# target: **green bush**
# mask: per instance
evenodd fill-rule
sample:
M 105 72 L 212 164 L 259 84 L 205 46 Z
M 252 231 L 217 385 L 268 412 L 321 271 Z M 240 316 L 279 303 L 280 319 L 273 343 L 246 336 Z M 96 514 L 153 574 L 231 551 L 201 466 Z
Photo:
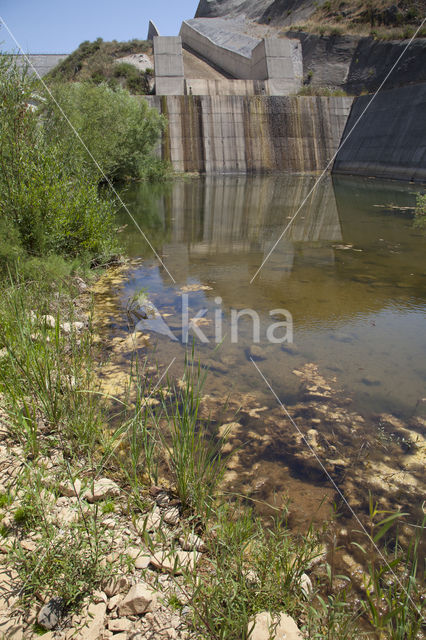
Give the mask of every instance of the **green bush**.
M 99 196 L 97 184 L 76 157 L 68 157 L 65 164 L 61 145 L 48 142 L 36 110 L 30 106 L 34 98 L 37 87 L 36 81 L 27 75 L 26 71 L 18 69 L 10 57 L 0 56 L 0 172 L 0 268 L 6 268 L 29 255 L 33 256 L 57 253 L 67 256 L 90 255 L 105 255 L 116 249 L 113 239 L 113 223 L 115 208 L 112 201 Z
M 126 87 L 132 94 L 147 94 L 149 91 L 149 84 L 145 74 L 140 71 L 132 64 L 122 62 L 114 65 L 114 78 L 124 78 L 126 82 Z
M 414 226 L 418 228 L 426 229 L 426 194 L 418 194 L 417 196 L 415 213 L 414 222 Z
M 56 99 L 107 177 L 114 180 L 122 180 L 128 178 L 144 178 L 150 171 L 150 166 L 156 166 L 157 162 L 152 153 L 164 125 L 164 119 L 144 101 L 131 96 L 128 91 L 120 89 L 114 90 L 104 83 L 98 86 L 81 83 L 54 86 L 53 92 Z M 102 181 L 102 176 L 99 170 L 55 105 L 51 101 L 45 108 L 45 125 L 50 144 L 60 146 L 65 161 L 70 158 L 96 179 Z

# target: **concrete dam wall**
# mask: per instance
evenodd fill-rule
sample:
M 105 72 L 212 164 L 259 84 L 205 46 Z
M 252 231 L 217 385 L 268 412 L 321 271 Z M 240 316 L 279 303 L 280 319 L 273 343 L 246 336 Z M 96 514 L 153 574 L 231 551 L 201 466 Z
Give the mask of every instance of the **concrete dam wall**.
M 380 92 L 366 111 L 359 123 L 337 156 L 333 171 L 335 173 L 417 181 L 426 181 L 426 83 Z M 347 135 L 365 109 L 372 96 L 366 95 L 355 100 L 343 137 Z
M 13 55 L 13 57 L 19 67 L 27 67 L 27 57 L 30 64 L 29 67 L 29 72 L 34 74 L 34 69 L 42 77 L 50 71 L 63 60 L 68 57 L 69 54 L 27 54 L 26 59 L 22 54 Z
M 280 171 L 285 172 L 314 172 L 323 170 L 338 148 L 354 99 L 345 97 L 259 96 L 190 96 L 151 96 L 146 98 L 152 106 L 167 117 L 168 124 L 161 143 L 161 156 L 172 163 L 175 171 L 182 172 L 219 173 Z

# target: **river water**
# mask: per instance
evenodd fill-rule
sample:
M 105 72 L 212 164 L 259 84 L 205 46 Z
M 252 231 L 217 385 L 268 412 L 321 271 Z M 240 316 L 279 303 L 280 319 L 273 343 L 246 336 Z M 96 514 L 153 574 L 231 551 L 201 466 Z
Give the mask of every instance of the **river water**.
M 175 359 L 169 374 L 182 376 L 184 356 L 195 340 L 195 355 L 207 372 L 204 410 L 215 426 L 234 421 L 230 442 L 241 448 L 228 470 L 228 486 L 258 501 L 278 504 L 290 498 L 294 527 L 302 526 L 311 518 L 322 520 L 336 495 L 333 479 L 354 510 L 365 511 L 369 490 L 389 508 L 409 507 L 411 516 L 419 520 L 424 492 L 423 478 L 426 400 L 426 233 L 412 223 L 417 188 L 413 185 L 343 177 L 324 179 L 306 202 L 260 271 L 256 272 L 314 185 L 315 177 L 295 175 L 229 176 L 181 179 L 159 188 L 136 184 L 121 194 L 135 219 L 166 266 L 162 266 L 127 213 L 123 211 L 121 240 L 127 254 L 137 260 L 122 281 L 115 279 L 108 294 L 116 301 L 110 308 L 108 330 L 111 339 L 119 339 L 129 333 L 126 305 L 142 289 L 161 315 L 165 324 L 141 320 L 136 330 L 150 339 L 143 346 L 162 371 Z M 181 318 L 197 318 L 198 336 L 191 330 L 187 346 Z M 273 329 L 274 338 L 292 338 L 292 342 L 271 342 L 271 325 L 285 320 L 287 325 Z M 245 310 L 231 334 L 232 314 Z

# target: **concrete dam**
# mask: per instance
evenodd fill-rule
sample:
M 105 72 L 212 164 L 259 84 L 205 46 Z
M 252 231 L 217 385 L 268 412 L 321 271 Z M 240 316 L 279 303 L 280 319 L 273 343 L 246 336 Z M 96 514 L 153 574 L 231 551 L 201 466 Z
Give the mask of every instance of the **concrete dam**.
M 146 97 L 149 103 L 168 119 L 159 150 L 162 158 L 170 162 L 176 172 L 222 173 L 281 172 L 319 172 L 326 168 L 340 173 L 419 181 L 426 181 L 426 83 L 421 83 L 385 90 L 365 109 L 372 96 L 305 96 L 296 94 L 302 88 L 304 59 L 300 42 L 297 38 L 270 38 L 258 39 L 231 30 L 226 20 L 215 18 L 184 21 L 179 37 L 161 37 L 150 26 L 150 36 L 153 40 L 156 95 Z
M 149 102 L 168 118 L 168 124 L 161 143 L 161 156 L 170 161 L 177 172 L 219 173 L 280 171 L 285 172 L 314 172 L 323 170 L 337 150 L 351 109 L 352 98 L 340 97 L 229 96 L 157 96 L 149 98 Z

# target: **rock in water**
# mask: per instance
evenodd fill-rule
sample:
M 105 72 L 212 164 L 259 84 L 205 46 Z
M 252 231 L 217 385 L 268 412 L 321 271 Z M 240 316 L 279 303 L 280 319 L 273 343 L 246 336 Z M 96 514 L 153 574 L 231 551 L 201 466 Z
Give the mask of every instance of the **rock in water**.
M 264 351 L 260 346 L 256 345 L 252 345 L 249 350 L 248 352 L 248 356 L 254 360 L 262 360 L 266 358 Z

